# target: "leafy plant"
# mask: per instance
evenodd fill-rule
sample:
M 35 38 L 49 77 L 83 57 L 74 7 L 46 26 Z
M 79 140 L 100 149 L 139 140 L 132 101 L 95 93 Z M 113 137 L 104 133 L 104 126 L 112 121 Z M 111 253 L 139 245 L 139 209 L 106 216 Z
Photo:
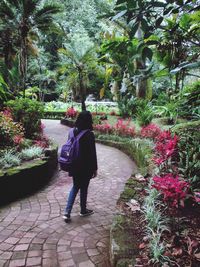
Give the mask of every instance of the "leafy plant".
M 138 107 L 137 110 L 136 117 L 138 122 L 140 126 L 146 126 L 151 123 L 152 120 L 154 116 L 154 113 L 152 108 L 150 104 L 145 104 L 147 105 L 142 106 L 144 105 Z
M 28 138 L 33 138 L 39 134 L 40 134 L 41 130 L 41 120 L 43 116 L 43 112 L 44 108 L 42 104 L 43 103 L 37 102 L 39 101 L 28 99 L 17 99 L 7 102 L 8 107 L 11 109 L 13 116 L 14 120 L 21 123 L 23 126 L 25 130 L 25 137 Z
M 154 139 L 161 133 L 161 129 L 155 124 L 152 123 L 146 126 L 143 126 L 140 133 L 141 137 Z
M 24 134 L 24 129 L 20 123 L 15 123 L 13 120 L 10 110 L 5 110 L 1 112 L 0 113 L 0 146 L 14 145 L 18 146 L 23 140 Z
M 19 157 L 23 160 L 30 160 L 32 159 L 41 157 L 41 156 L 43 152 L 43 148 L 42 148 L 38 146 L 34 146 L 29 148 L 24 149 L 20 152 Z
M 2 169 L 6 169 L 11 167 L 18 166 L 20 165 L 21 161 L 18 154 L 16 154 L 16 152 L 12 150 L 6 150 L 8 151 L 4 151 L 3 155 L 0 156 L 0 168 Z
M 190 85 L 186 86 L 180 94 L 180 98 L 179 113 L 181 117 L 189 119 L 199 119 L 200 117 L 200 82 L 198 81 Z
M 175 123 L 176 120 L 178 115 L 179 102 L 178 100 L 174 101 L 170 100 L 172 101 L 170 101 L 164 105 L 160 106 L 153 106 L 154 114 L 160 117 L 167 117 L 168 119 L 168 123 L 173 124 L 171 123 Z

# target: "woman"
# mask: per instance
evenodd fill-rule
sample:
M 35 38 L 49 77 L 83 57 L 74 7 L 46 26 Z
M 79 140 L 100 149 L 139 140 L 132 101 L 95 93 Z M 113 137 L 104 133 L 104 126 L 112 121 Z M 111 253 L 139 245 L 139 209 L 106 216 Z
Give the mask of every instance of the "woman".
M 74 136 L 77 136 L 81 131 L 86 130 L 84 134 L 79 141 L 79 151 L 80 155 L 78 165 L 68 174 L 73 177 L 73 185 L 70 192 L 64 214 L 63 218 L 67 223 L 71 220 L 70 216 L 73 205 L 77 194 L 80 189 L 80 206 L 81 210 L 80 212 L 80 216 L 86 216 L 90 215 L 95 212 L 86 208 L 87 202 L 87 195 L 89 183 L 91 178 L 97 177 L 97 161 L 94 132 L 93 134 L 92 129 L 93 131 L 92 122 L 92 114 L 88 111 L 82 111 L 78 116 L 75 124 L 75 128 L 73 130 Z

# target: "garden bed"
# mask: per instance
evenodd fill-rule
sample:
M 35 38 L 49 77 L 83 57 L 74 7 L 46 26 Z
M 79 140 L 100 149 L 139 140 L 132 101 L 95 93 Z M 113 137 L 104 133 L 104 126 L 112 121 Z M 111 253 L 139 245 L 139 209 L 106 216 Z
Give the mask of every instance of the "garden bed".
M 135 263 L 140 251 L 139 246 L 142 241 L 144 234 L 145 230 L 144 219 L 141 212 L 137 210 L 133 212 L 130 208 L 132 200 L 137 201 L 141 206 L 143 202 L 144 192 L 144 188 L 146 185 L 145 179 L 140 175 L 136 174 L 129 178 L 126 183 L 124 189 L 119 198 L 117 202 L 116 213 L 114 217 L 111 229 L 110 244 L 110 250 L 111 260 L 112 266 L 119 267 L 123 267 L 134 266 Z M 146 176 L 151 172 L 151 168 L 149 162 L 150 155 L 151 154 L 147 155 L 150 150 L 150 144 L 144 140 L 124 138 L 106 135 L 100 135 L 96 134 L 96 140 L 97 142 L 117 148 L 124 152 L 128 155 L 134 160 L 135 160 L 139 170 Z
M 10 202 L 34 192 L 39 189 L 43 186 L 49 181 L 53 174 L 57 166 L 57 149 L 58 149 L 57 145 L 53 145 L 52 148 L 45 150 L 45 156 L 42 158 L 23 162 L 20 166 L 14 167 L 0 171 L 0 206 Z

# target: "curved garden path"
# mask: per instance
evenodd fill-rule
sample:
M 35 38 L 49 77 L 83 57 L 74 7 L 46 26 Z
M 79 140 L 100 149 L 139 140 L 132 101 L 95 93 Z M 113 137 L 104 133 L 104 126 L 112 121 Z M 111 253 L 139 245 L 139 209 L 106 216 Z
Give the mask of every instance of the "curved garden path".
M 88 203 L 88 207 L 95 209 L 95 214 L 86 218 L 79 217 L 79 199 L 77 196 L 72 215 L 72 223 L 66 224 L 61 217 L 65 206 L 66 197 L 71 185 L 71 179 L 62 171 L 56 173 L 50 184 L 38 192 L 31 196 L 13 203 L 0 209 L 0 267 L 36 266 L 55 267 L 70 267 L 74 266 L 81 267 L 90 267 L 94 266 L 103 267 L 109 267 L 109 231 L 117 199 L 124 186 L 125 182 L 132 172 L 135 167 L 134 163 L 123 153 L 116 149 L 97 144 L 98 164 L 99 166 L 98 177 L 92 180 L 89 188 Z M 64 143 L 69 128 L 65 126 L 60 125 L 59 121 L 47 120 L 43 120 L 46 126 L 45 130 L 46 134 L 52 138 L 60 145 Z

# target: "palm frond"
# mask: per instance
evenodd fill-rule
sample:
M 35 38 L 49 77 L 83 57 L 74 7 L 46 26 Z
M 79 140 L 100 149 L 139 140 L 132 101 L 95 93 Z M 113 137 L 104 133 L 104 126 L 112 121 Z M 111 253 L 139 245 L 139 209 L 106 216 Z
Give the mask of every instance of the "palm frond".
M 25 18 L 29 18 L 35 11 L 37 6 L 40 1 L 41 0 L 24 0 L 22 1 L 23 9 L 23 13 L 25 14 L 23 14 Z
M 15 14 L 11 6 L 4 1 L 1 1 L 0 6 L 0 15 L 1 19 L 6 19 L 7 21 L 7 19 L 11 20 L 15 18 Z
M 37 22 L 41 23 L 45 18 L 51 19 L 51 20 L 53 19 L 52 16 L 60 12 L 61 10 L 59 6 L 58 5 L 50 4 L 48 5 L 46 5 L 42 8 L 35 12 L 34 16 L 34 20 Z

